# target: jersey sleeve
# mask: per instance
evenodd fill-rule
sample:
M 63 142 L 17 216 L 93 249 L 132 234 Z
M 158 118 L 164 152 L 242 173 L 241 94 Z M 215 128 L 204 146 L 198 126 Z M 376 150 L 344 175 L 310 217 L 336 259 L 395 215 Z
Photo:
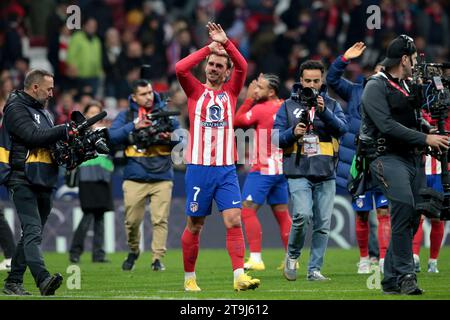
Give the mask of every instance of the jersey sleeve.
M 236 113 L 234 122 L 234 126 L 239 127 L 249 127 L 256 124 L 257 120 L 257 116 L 256 115 L 257 111 L 257 107 L 256 106 L 252 108 L 254 101 L 253 99 L 246 99 L 239 109 L 238 109 Z
M 247 63 L 245 59 L 239 51 L 231 41 L 229 39 L 224 45 L 225 49 L 229 55 L 234 65 L 233 73 L 232 73 L 230 81 L 227 85 L 230 91 L 237 97 L 239 94 L 244 84 L 246 78 L 247 72 Z
M 188 97 L 189 98 L 195 98 L 201 94 L 203 86 L 199 80 L 191 73 L 191 69 L 197 65 L 211 53 L 211 52 L 208 46 L 206 46 L 189 55 L 181 60 L 177 62 L 175 67 L 176 75 L 181 86 Z

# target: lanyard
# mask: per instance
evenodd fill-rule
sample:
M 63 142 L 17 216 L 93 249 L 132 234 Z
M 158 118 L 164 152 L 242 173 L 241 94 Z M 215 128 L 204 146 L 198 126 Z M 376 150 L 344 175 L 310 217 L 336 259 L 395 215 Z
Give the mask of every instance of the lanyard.
M 313 106 L 309 112 L 309 117 L 310 121 L 309 125 L 307 129 L 308 131 L 311 127 L 311 129 L 314 129 L 313 124 L 314 119 L 315 115 L 315 107 Z
M 147 112 L 147 109 L 143 107 L 139 107 L 138 115 L 139 119 L 140 120 L 141 120 L 145 119 L 147 114 L 152 112 L 150 108 Z
M 388 79 L 388 82 L 395 88 L 401 92 L 404 96 L 409 97 L 408 91 L 407 93 L 403 88 L 402 88 L 394 82 L 392 80 Z

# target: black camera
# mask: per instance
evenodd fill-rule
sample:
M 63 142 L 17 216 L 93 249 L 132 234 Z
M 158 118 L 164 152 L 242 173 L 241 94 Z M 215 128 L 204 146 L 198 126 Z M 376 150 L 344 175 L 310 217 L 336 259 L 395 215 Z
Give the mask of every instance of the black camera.
M 295 85 L 294 83 L 293 91 L 291 95 L 291 98 L 298 103 L 299 103 L 305 106 L 309 109 L 317 105 L 317 99 L 320 93 L 321 92 L 326 88 L 323 84 L 320 90 L 320 91 L 313 88 L 307 87 L 303 87 L 300 83 L 296 83 Z
M 148 114 L 147 117 L 153 123 L 148 127 L 137 130 L 133 130 L 129 136 L 129 142 L 131 145 L 135 145 L 138 150 L 143 150 L 153 145 L 169 145 L 171 141 L 159 138 L 159 134 L 165 132 L 173 132 L 175 129 L 172 119 L 172 116 L 176 116 L 182 114 L 178 111 L 164 111 L 158 110 Z
M 73 136 L 67 141 L 57 141 L 51 148 L 52 154 L 57 164 L 64 167 L 68 170 L 71 170 L 75 168 L 83 162 L 97 157 L 97 154 L 108 154 L 109 150 L 108 143 L 109 137 L 107 128 L 100 128 L 93 130 L 89 129 L 90 126 L 104 118 L 108 114 L 104 111 L 91 118 L 87 119 L 78 111 L 73 111 L 71 117 L 71 127 L 78 133 Z
M 430 114 L 431 118 L 437 120 L 438 134 L 444 135 L 448 136 L 449 132 L 445 131 L 445 123 L 448 116 L 450 105 L 450 77 L 446 77 L 444 70 L 450 68 L 450 63 L 425 63 L 423 55 L 420 55 L 419 61 L 413 69 L 412 98 L 413 103 L 418 112 L 425 110 Z M 424 188 L 419 191 L 423 201 L 416 205 L 416 210 L 420 211 L 425 215 L 431 218 L 439 218 L 442 220 L 450 220 L 450 182 L 448 168 L 448 152 L 438 153 L 430 149 L 427 153 L 440 161 L 442 170 L 441 177 L 442 185 L 444 192 L 438 192 L 431 188 Z

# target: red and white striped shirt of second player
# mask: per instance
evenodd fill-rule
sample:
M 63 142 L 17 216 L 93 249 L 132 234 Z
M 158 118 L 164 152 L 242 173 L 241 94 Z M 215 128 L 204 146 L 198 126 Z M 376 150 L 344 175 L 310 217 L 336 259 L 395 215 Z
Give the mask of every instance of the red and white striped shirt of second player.
M 233 122 L 236 108 L 237 98 L 244 84 L 247 70 L 247 64 L 244 58 L 231 41 L 227 40 L 223 46 L 232 60 L 234 67 L 230 80 L 222 85 L 222 90 L 213 90 L 208 88 L 192 75 L 190 70 L 212 53 L 207 45 L 176 63 L 176 74 L 179 81 L 188 98 L 188 109 L 190 125 L 190 134 L 186 156 L 186 162 L 192 164 L 213 166 L 234 165 L 236 157 L 236 151 Z
M 252 107 L 254 103 L 254 99 L 246 99 L 237 112 L 234 124 L 238 127 L 245 127 L 256 126 L 256 130 L 254 138 L 254 145 L 251 172 L 258 171 L 264 175 L 278 175 L 283 174 L 283 169 L 282 150 L 276 146 L 272 145 L 271 136 L 274 121 L 278 110 L 283 101 L 279 99 L 273 100 L 269 100 L 257 104 Z

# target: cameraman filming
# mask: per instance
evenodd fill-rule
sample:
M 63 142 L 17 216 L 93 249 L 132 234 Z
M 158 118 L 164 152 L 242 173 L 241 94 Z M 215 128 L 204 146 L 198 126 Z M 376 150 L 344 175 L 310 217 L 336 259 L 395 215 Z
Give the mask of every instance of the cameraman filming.
M 413 39 L 405 35 L 401 35 L 392 41 L 387 48 L 386 59 L 381 62 L 385 70 L 370 78 L 363 92 L 362 99 L 362 119 L 360 133 L 361 139 L 367 142 L 377 155 L 370 165 L 370 172 L 375 178 L 385 197 L 389 200 L 391 207 L 391 240 L 386 255 L 384 265 L 384 277 L 382 281 L 382 289 L 385 294 L 421 295 L 423 291 L 418 287 L 414 267 L 412 247 L 412 240 L 419 224 L 420 214 L 416 211 L 415 206 L 419 201 L 419 189 L 425 186 L 425 175 L 423 159 L 423 150 L 427 145 L 440 151 L 448 150 L 448 138 L 444 136 L 421 133 L 422 126 L 420 111 L 411 101 L 407 79 L 412 76 L 412 69 L 416 63 L 417 52 Z
M 21 223 L 22 233 L 12 260 L 11 271 L 5 281 L 3 292 L 9 295 L 31 295 L 23 288 L 23 276 L 28 266 L 42 296 L 53 295 L 60 286 L 63 279 L 59 272 L 52 276 L 46 269 L 41 247 L 43 229 L 52 208 L 52 191 L 58 178 L 58 168 L 50 153 L 49 146 L 60 140 L 67 140 L 74 133 L 67 124 L 54 126 L 52 117 L 46 109 L 49 100 L 53 95 L 54 82 L 52 74 L 44 70 L 34 69 L 27 74 L 24 81 L 24 90 L 16 90 L 11 93 L 6 103 L 3 124 L 7 130 L 1 134 L 8 134 L 11 142 L 9 158 L 10 171 L 5 179 L 10 197 L 14 204 Z
M 142 146 L 137 147 L 133 141 L 140 130 L 150 130 L 155 123 L 148 118 L 152 112 L 165 110 L 166 106 L 157 93 L 153 91 L 152 85 L 146 80 L 140 79 L 133 83 L 133 92 L 130 96 L 130 109 L 119 113 L 110 128 L 110 144 L 126 145 L 124 153 L 127 161 L 124 171 L 124 180 L 123 184 L 125 215 L 125 225 L 128 244 L 130 251 L 122 266 L 123 271 L 129 271 L 133 269 L 135 262 L 139 258 L 140 226 L 144 218 L 146 199 L 150 198 L 150 210 L 153 229 L 152 250 L 153 257 L 151 266 L 153 271 L 161 271 L 166 269 L 161 261 L 166 252 L 166 243 L 168 232 L 168 221 L 173 183 L 173 171 L 171 159 L 171 132 L 160 132 L 157 137 L 150 137 L 156 141 L 142 150 Z M 179 127 L 178 121 L 172 118 L 171 123 L 174 130 Z
M 296 265 L 305 241 L 307 229 L 311 220 L 313 221 L 313 229 L 310 260 L 308 266 L 307 279 L 311 281 L 329 280 L 319 272 L 323 264 L 323 260 L 328 241 L 336 188 L 335 181 L 335 161 L 337 153 L 335 140 L 342 136 L 348 130 L 345 116 L 339 103 L 327 95 L 323 81 L 325 69 L 320 61 L 309 60 L 300 65 L 300 84 L 295 84 L 290 98 L 283 103 L 278 111 L 273 129 L 278 129 L 272 135 L 274 142 L 279 138 L 279 147 L 284 149 L 283 171 L 288 179 L 289 188 L 293 204 L 293 220 L 288 243 L 288 251 L 285 262 L 284 273 L 285 278 L 290 281 L 296 280 Z

